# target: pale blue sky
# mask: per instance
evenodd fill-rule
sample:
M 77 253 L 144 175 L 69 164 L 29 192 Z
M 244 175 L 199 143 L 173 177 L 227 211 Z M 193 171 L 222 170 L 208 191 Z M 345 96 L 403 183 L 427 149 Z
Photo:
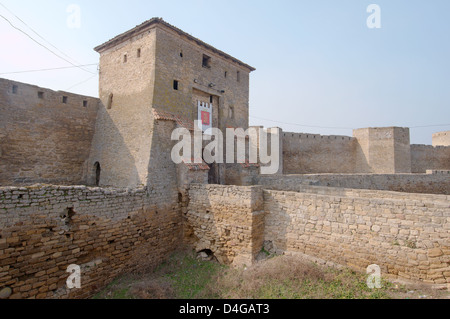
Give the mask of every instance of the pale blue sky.
M 431 144 L 431 133 L 450 129 L 450 0 L 300 0 L 294 1 L 234 0 L 230 1 L 178 0 L 165 1 L 39 0 L 0 0 L 11 12 L 0 6 L 0 14 L 21 29 L 59 55 L 78 64 L 98 63 L 98 55 L 93 48 L 153 17 L 161 17 L 171 24 L 258 69 L 250 75 L 250 125 L 281 126 L 285 131 L 324 134 L 352 135 L 351 128 L 386 126 L 411 126 L 411 142 L 417 144 Z M 0 36 L 3 44 L 0 53 L 0 76 L 57 90 L 67 90 L 76 93 L 97 96 L 99 77 L 78 68 L 33 73 L 3 74 L 11 72 L 71 66 L 34 42 L 0 17 Z M 365 9 L 373 3 L 381 7 L 381 29 L 369 29 L 365 22 L 370 15 Z M 70 4 L 76 4 L 81 10 L 81 28 L 69 28 L 67 21 L 70 14 L 66 11 Z M 12 12 L 54 47 L 45 42 L 14 16 Z M 96 74 L 96 65 L 84 68 Z M 418 127 L 442 124 L 446 126 Z

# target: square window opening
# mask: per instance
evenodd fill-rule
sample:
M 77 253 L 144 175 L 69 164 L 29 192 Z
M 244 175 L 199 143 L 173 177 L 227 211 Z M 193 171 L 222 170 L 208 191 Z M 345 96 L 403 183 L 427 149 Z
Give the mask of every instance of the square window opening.
M 211 57 L 207 56 L 208 55 L 203 55 L 202 64 L 203 67 L 207 68 L 211 68 Z
M 107 109 L 111 109 L 113 104 L 113 93 L 110 93 L 108 97 L 107 108 Z
M 38 98 L 43 99 L 44 97 L 44 92 L 40 91 L 38 93 Z
M 232 106 L 230 106 L 228 112 L 229 110 L 228 116 L 230 119 L 234 119 L 234 107 Z
M 12 92 L 13 94 L 17 94 L 18 92 L 18 86 L 17 85 L 13 85 L 12 88 Z
M 62 101 L 64 104 L 67 104 L 68 98 L 67 96 L 63 96 Z
M 88 106 L 88 102 L 89 101 L 85 100 L 83 102 L 83 107 L 87 107 Z

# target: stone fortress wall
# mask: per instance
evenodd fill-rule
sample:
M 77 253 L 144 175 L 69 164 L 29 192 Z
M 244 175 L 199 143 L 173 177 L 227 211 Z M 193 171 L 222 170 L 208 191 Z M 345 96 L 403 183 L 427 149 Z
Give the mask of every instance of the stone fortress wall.
M 450 131 L 445 131 L 441 132 L 438 132 L 433 134 L 432 137 L 432 145 L 435 146 L 450 146 Z
M 91 296 L 121 273 L 135 270 L 139 267 L 157 266 L 172 251 L 178 247 L 181 240 L 182 226 L 179 206 L 176 202 L 168 201 L 165 194 L 157 194 L 147 189 L 118 189 L 92 188 L 84 186 L 42 186 L 0 187 L 0 289 L 7 287 L 12 290 L 11 298 L 86 298 Z M 66 271 L 71 263 L 81 266 L 81 289 L 67 289 L 66 281 L 69 275 Z
M 450 170 L 450 146 L 438 145 L 433 136 L 433 146 L 410 144 L 408 128 L 388 127 L 384 128 L 366 128 L 353 130 L 353 137 L 343 136 L 326 136 L 315 134 L 283 132 L 283 174 L 306 174 L 325 173 L 348 174 L 377 174 L 424 173 L 428 170 Z
M 258 165 L 226 164 L 210 167 L 205 164 L 176 164 L 171 161 L 172 131 L 180 127 L 192 129 L 198 100 L 216 105 L 212 123 L 223 130 L 228 127 L 248 128 L 248 102 L 249 74 L 253 68 L 158 19 L 152 19 L 96 48 L 100 55 L 100 99 L 45 89 L 0 78 L 0 289 L 11 288 L 11 298 L 85 298 L 91 296 L 118 275 L 141 267 L 158 265 L 172 251 L 184 245 L 214 254 L 220 262 L 241 266 L 253 263 L 265 242 L 271 242 L 278 252 L 301 254 L 318 261 L 348 266 L 362 271 L 373 262 L 382 267 L 382 274 L 437 284 L 450 284 L 449 233 L 450 203 L 449 194 L 450 148 L 446 131 L 433 135 L 433 146 L 409 145 L 409 129 L 393 127 L 356 129 L 352 137 L 283 132 L 280 128 L 269 128 L 269 132 L 278 136 L 282 158 L 278 172 L 273 175 L 260 175 Z M 71 263 L 82 266 L 82 288 L 69 290 L 66 286 L 67 268 Z
M 66 92 L 57 92 L 32 85 L 0 78 L 0 185 L 13 185 L 28 184 L 38 182 L 60 184 L 66 185 L 84 183 L 86 174 L 86 161 L 90 152 L 100 102 L 99 99 Z

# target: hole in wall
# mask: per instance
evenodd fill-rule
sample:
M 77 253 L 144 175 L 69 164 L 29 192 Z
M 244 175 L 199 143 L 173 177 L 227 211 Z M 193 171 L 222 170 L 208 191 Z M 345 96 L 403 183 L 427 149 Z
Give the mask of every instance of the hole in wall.
M 73 210 L 73 207 L 67 207 L 60 215 L 61 220 L 63 221 L 65 225 L 68 225 L 71 221 L 72 217 L 77 213 Z
M 108 97 L 107 108 L 107 109 L 111 109 L 112 108 L 113 100 L 113 93 L 110 93 Z
M 101 171 L 101 167 L 99 162 L 95 162 L 94 166 L 95 174 L 95 185 L 98 187 L 100 184 Z
M 217 259 L 212 251 L 213 250 L 208 249 L 204 249 L 202 250 L 197 252 L 197 258 L 204 261 L 217 261 Z
M 211 68 L 211 57 L 207 56 L 208 55 L 203 55 L 202 62 L 202 66 L 206 68 Z
M 70 208 L 67 208 L 68 217 L 71 218 L 77 213 L 75 212 L 73 207 L 68 207 Z

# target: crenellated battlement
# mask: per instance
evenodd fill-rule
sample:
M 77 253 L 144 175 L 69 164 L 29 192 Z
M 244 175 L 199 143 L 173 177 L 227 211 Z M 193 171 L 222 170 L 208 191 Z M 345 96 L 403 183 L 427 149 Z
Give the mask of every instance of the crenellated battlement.
M 345 136 L 337 135 L 325 135 L 306 133 L 305 133 L 283 132 L 283 138 L 300 139 L 323 140 L 347 141 L 355 140 L 354 139 L 354 137 Z
M 93 138 L 100 101 L 98 98 L 79 95 L 67 92 L 57 91 L 15 81 L 0 79 L 0 154 L 0 185 L 20 185 L 37 183 L 72 184 L 85 183 L 85 162 L 89 155 Z
M 38 86 L 0 78 L 0 101 L 4 101 L 13 104 L 19 104 L 23 106 L 30 105 L 36 105 L 46 106 L 51 105 L 55 106 L 58 105 L 62 107 L 96 108 L 100 102 L 98 98 L 81 95 L 63 91 L 55 91 L 47 88 L 43 88 Z
M 433 134 L 432 137 L 432 145 L 435 146 L 450 146 L 450 131 L 445 131 L 441 132 L 438 132 Z

